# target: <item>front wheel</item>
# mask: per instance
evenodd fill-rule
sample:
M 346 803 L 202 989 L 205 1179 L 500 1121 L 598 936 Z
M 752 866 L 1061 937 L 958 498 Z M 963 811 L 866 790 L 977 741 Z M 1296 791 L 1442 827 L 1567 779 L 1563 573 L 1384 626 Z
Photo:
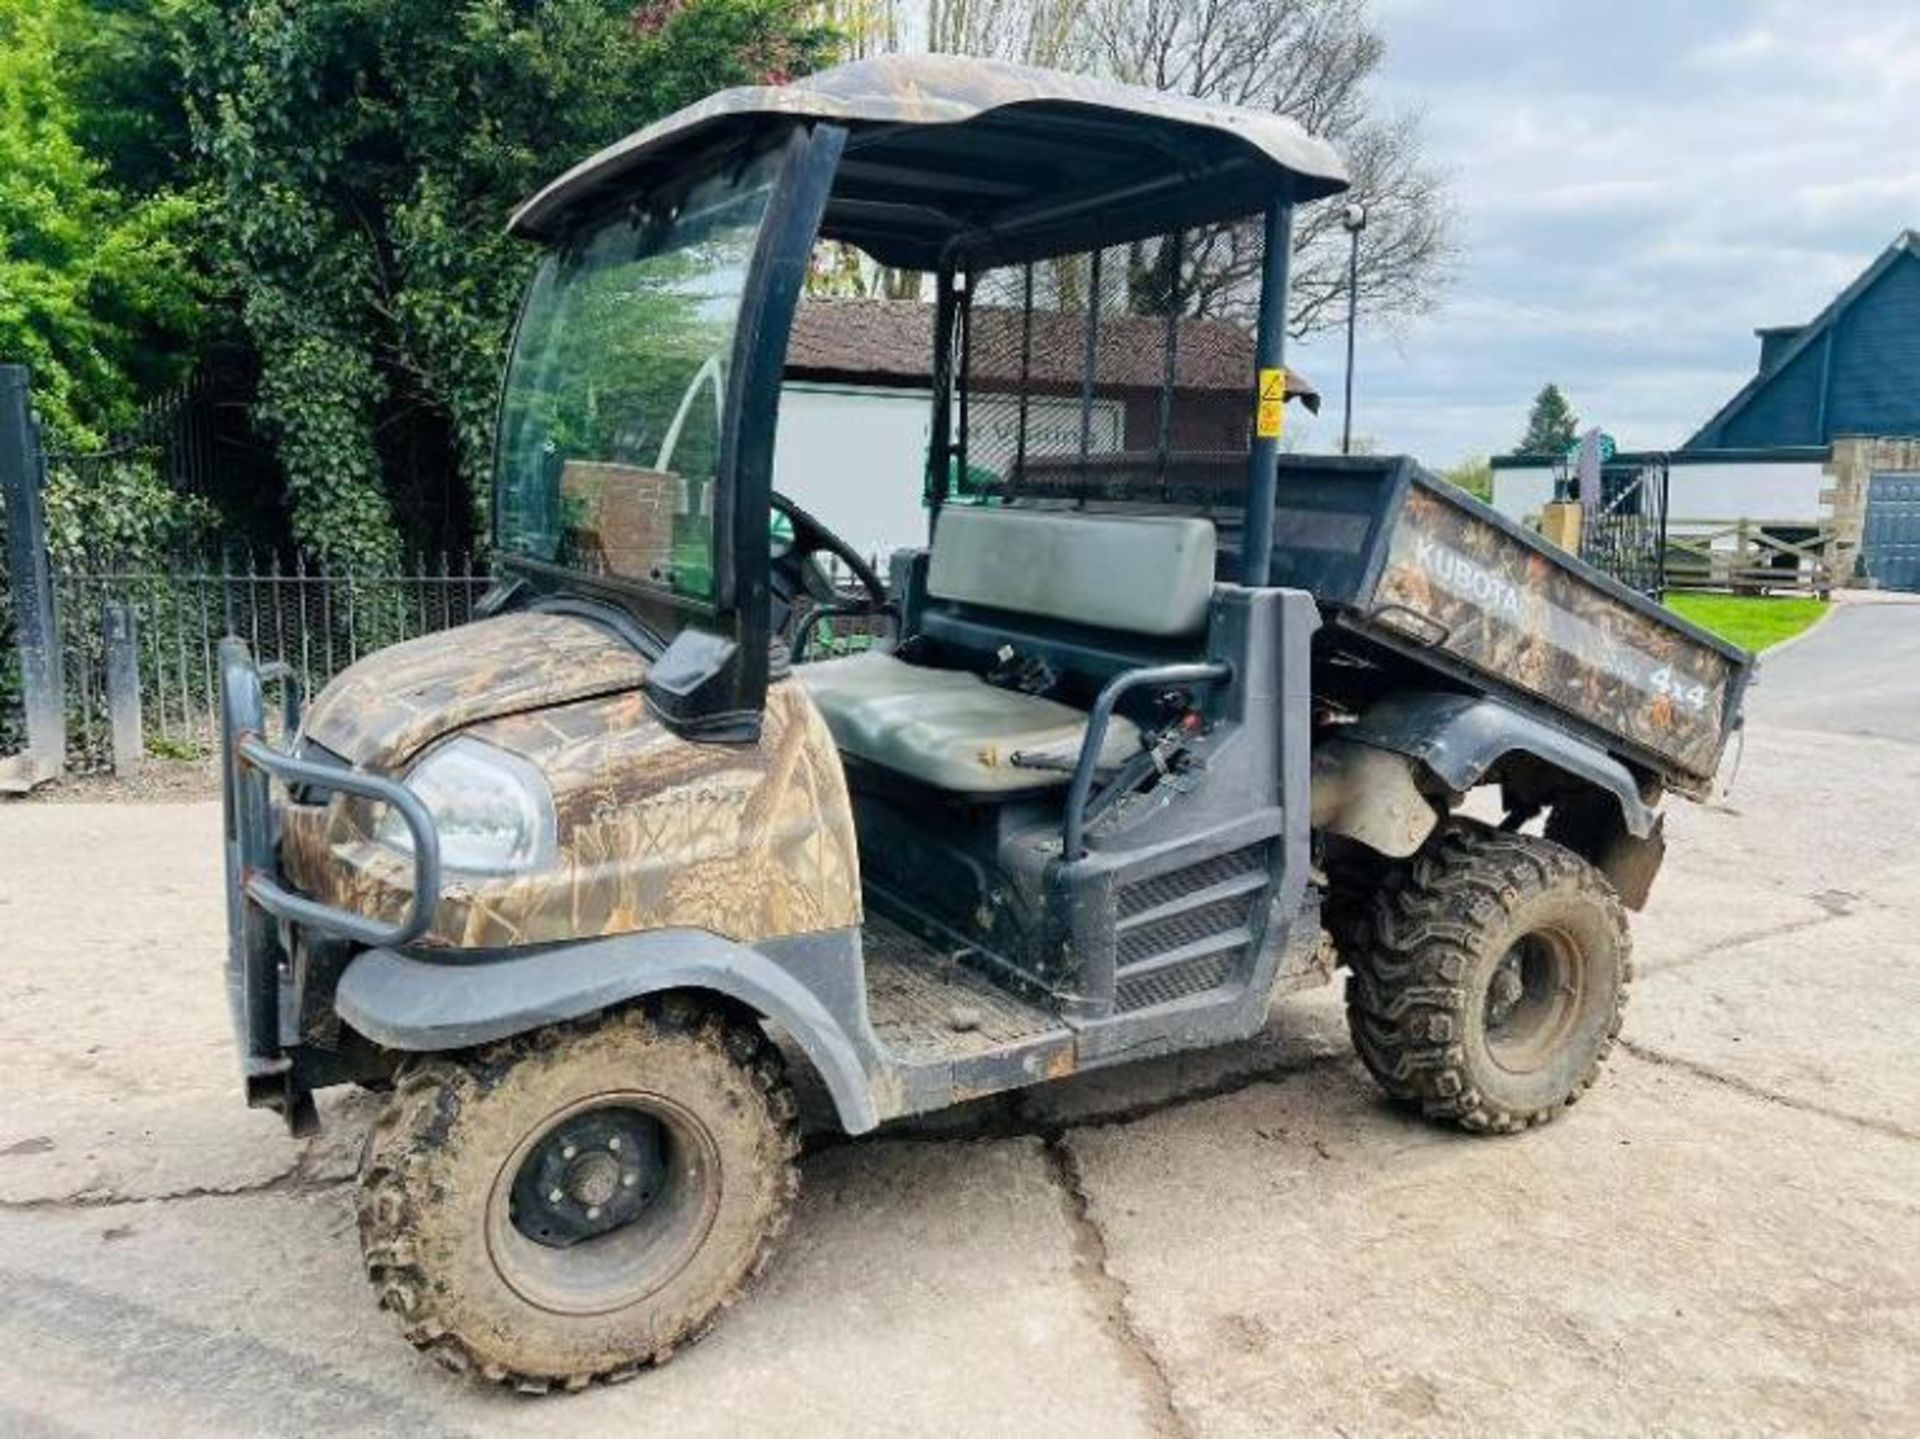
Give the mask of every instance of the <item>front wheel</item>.
M 450 1368 L 535 1392 L 621 1378 L 698 1337 L 762 1268 L 787 1219 L 797 1186 L 795 1106 L 775 1049 L 757 1029 L 686 997 L 670 997 L 579 1024 L 559 1026 L 462 1055 L 432 1058 L 406 1071 L 369 1137 L 361 1166 L 360 1233 L 370 1280 L 411 1341 Z
M 1472 1131 L 1510 1132 L 1550 1120 L 1588 1089 L 1618 1035 L 1631 968 L 1631 944 L 1624 910 L 1610 883 L 1588 862 L 1553 842 L 1454 820 L 1409 862 L 1384 875 L 1370 897 L 1347 907 L 1350 918 L 1341 948 L 1351 970 L 1346 997 L 1350 1031 L 1362 1062 L 1391 1096 Z

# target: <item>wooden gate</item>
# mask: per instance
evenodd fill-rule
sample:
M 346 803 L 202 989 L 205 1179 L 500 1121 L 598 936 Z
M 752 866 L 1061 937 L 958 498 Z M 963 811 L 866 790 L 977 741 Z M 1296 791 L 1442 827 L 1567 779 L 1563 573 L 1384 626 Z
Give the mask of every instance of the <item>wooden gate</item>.
M 1836 532 L 1832 522 L 1800 519 L 1758 519 L 1676 518 L 1669 522 L 1665 564 L 1667 584 L 1672 589 L 1717 590 L 1756 594 L 1781 591 L 1827 595 L 1835 583 L 1828 555 Z

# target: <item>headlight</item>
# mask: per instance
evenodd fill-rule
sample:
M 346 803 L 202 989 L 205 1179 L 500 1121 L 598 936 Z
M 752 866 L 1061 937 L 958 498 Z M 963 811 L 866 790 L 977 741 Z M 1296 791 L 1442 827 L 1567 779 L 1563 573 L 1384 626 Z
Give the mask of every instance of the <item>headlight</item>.
M 530 870 L 544 864 L 553 853 L 555 825 L 551 793 L 542 775 L 526 761 L 472 738 L 459 737 L 430 752 L 410 773 L 404 783 L 425 803 L 438 831 L 442 861 L 449 870 L 498 875 Z M 375 837 L 389 845 L 411 853 L 412 835 L 398 812 L 389 808 L 381 815 Z

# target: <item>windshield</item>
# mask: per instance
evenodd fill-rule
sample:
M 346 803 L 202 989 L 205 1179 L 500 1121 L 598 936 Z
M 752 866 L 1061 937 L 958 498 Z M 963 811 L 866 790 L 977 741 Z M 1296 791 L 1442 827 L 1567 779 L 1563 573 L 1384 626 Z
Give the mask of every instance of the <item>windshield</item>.
M 678 192 L 589 227 L 542 263 L 525 303 L 507 375 L 496 474 L 497 540 L 502 553 L 708 601 L 714 596 L 714 496 L 735 328 L 752 255 L 778 164 L 772 154 L 731 166 Z

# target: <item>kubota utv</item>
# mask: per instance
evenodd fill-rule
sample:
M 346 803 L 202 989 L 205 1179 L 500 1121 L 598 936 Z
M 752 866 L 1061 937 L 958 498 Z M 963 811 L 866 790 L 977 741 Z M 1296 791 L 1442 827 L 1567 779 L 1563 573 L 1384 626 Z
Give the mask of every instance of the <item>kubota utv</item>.
M 1588 1088 L 1617 1031 L 1630 968 L 1627 922 L 1659 867 L 1663 792 L 1703 793 L 1735 724 L 1752 661 L 1402 459 L 1283 457 L 1285 323 L 1293 209 L 1346 187 L 1339 158 L 1287 120 L 1104 83 L 950 57 L 852 63 L 789 86 L 728 90 L 645 129 L 566 173 L 513 216 L 514 232 L 546 247 L 517 325 L 499 421 L 493 585 L 477 621 L 362 658 L 301 712 L 291 675 L 223 648 L 230 987 L 249 1100 L 310 1129 L 315 1089 L 354 1082 L 389 1092 L 361 1163 L 360 1230 L 369 1277 L 411 1341 L 453 1367 L 536 1391 L 627 1375 L 700 1335 L 765 1265 L 796 1193 L 796 1108 L 782 1054 L 813 1069 L 846 1132 L 1083 1071 L 1256 1034 L 1276 996 L 1344 968 L 1354 1047 L 1392 1098 L 1470 1130 L 1513 1131 L 1551 1118 Z M 929 534 L 886 575 L 769 484 L 787 342 L 819 242 L 923 276 L 933 381 L 927 455 L 899 477 L 925 494 Z M 288 684 L 285 738 L 269 741 L 262 687 Z M 1455 813 L 1476 789 L 1498 800 L 1494 825 Z

